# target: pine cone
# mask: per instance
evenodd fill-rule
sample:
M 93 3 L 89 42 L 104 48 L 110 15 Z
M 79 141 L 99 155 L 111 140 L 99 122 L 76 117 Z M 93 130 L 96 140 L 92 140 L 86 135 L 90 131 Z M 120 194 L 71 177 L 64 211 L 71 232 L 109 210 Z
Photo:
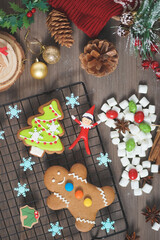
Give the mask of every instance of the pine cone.
M 86 70 L 87 73 L 94 75 L 98 77 L 101 77 L 109 74 L 115 70 L 117 66 L 118 62 L 118 55 L 117 51 L 112 43 L 111 43 L 106 40 L 102 40 L 97 39 L 90 41 L 84 48 L 84 53 L 81 53 L 79 57 L 81 62 L 81 67 Z
M 69 48 L 73 45 L 74 41 L 71 34 L 72 34 L 73 31 L 72 30 L 68 19 L 66 15 L 63 13 L 53 9 L 49 14 L 47 18 L 46 25 L 47 23 L 48 28 L 51 33 L 51 37 L 54 37 L 55 41 L 59 43 L 60 45 L 65 46 Z

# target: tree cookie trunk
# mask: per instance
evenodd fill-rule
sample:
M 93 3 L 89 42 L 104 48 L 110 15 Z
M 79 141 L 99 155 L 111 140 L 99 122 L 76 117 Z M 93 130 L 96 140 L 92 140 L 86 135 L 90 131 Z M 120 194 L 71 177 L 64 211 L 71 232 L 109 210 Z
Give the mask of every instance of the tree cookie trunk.
M 6 52 L 9 54 L 5 56 L 3 53 L 0 53 L 0 92 L 7 90 L 7 89 L 13 85 L 15 81 L 19 78 L 22 73 L 24 69 L 24 63 L 25 55 L 23 50 L 19 43 L 18 43 L 14 37 L 6 32 L 0 31 L 0 48 L 2 48 L 6 46 L 7 48 Z

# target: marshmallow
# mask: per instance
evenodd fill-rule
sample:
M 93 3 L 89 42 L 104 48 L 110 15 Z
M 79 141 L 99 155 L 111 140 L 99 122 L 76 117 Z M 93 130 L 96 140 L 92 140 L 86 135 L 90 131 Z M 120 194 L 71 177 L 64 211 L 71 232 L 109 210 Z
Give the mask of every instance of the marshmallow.
M 145 107 L 149 104 L 149 102 L 146 97 L 144 97 L 139 101 L 142 106 Z
M 144 117 L 144 121 L 149 124 L 151 124 L 151 118 L 149 114 L 148 116 Z
M 117 118 L 120 120 L 122 120 L 123 117 L 124 119 L 124 113 L 121 112 L 119 113 Z
M 130 162 L 127 157 L 124 157 L 120 159 L 123 166 L 125 167 L 130 164 Z
M 152 138 L 152 134 L 150 133 L 146 133 L 146 137 L 147 139 L 151 139 Z
M 110 133 L 110 137 L 113 138 L 118 138 L 119 136 L 119 135 L 118 131 L 111 131 Z
M 148 139 L 146 140 L 148 144 L 148 148 L 152 147 L 153 143 L 152 139 Z
M 156 126 L 152 125 L 151 126 L 151 131 L 155 130 Z
M 142 195 L 142 189 L 140 188 L 136 189 L 134 189 L 134 194 L 135 196 L 139 196 Z
M 155 122 L 157 117 L 155 114 L 150 114 L 149 116 L 151 120 L 151 122 Z
M 129 179 L 128 172 L 124 170 L 125 171 L 123 171 L 121 176 L 123 177 L 121 178 Z
M 143 178 L 148 176 L 148 170 L 147 169 L 143 169 L 143 170 L 139 172 L 140 177 Z
M 139 127 L 133 124 L 130 124 L 129 127 L 131 134 L 135 135 L 139 133 L 140 131 Z
M 146 157 L 146 153 L 143 149 L 139 155 L 139 157 Z
M 131 181 L 131 189 L 138 189 L 139 187 L 139 181 L 135 180 L 136 181 Z
M 143 94 L 147 94 L 148 88 L 148 86 L 146 85 L 139 85 L 138 92 Z
M 158 173 L 159 167 L 157 164 L 152 164 L 151 167 L 151 172 L 154 173 Z
M 113 110 L 117 112 L 117 113 L 121 113 L 120 112 L 121 109 L 119 107 L 115 106 L 113 106 L 112 109 Z
M 155 112 L 155 105 L 149 105 L 149 109 L 148 107 L 149 111 L 149 113 L 154 114 Z
M 137 104 L 137 111 L 143 111 L 142 108 L 143 107 L 139 104 Z
M 136 154 L 134 150 L 130 152 L 127 151 L 127 157 L 130 158 L 134 158 Z
M 105 112 L 105 113 L 111 109 L 111 107 L 106 103 L 104 103 L 101 108 L 101 110 Z
M 143 109 L 144 116 L 147 117 L 149 114 L 149 109 Z
M 98 114 L 98 118 L 102 121 L 100 122 L 104 122 L 108 119 L 105 113 L 102 113 Z
M 140 161 L 140 158 L 138 157 L 134 157 L 132 160 L 132 165 L 139 165 Z
M 148 149 L 148 141 L 143 140 L 141 144 L 142 149 L 145 151 Z M 141 154 L 144 154 L 142 152 L 144 151 L 142 151 Z
M 105 123 L 107 126 L 111 128 L 111 127 L 114 128 L 116 127 L 115 122 L 113 119 L 107 119 L 107 121 Z
M 114 138 L 113 137 L 112 142 L 114 145 L 118 145 L 120 141 L 120 139 L 118 138 Z
M 123 112 L 125 114 L 130 113 L 129 108 L 128 106 Z
M 152 186 L 146 183 L 143 187 L 142 190 L 144 192 L 148 194 L 150 193 L 153 188 Z
M 124 169 L 129 172 L 130 169 L 135 169 L 135 167 L 131 164 L 130 164 Z
M 136 103 L 139 101 L 135 94 L 133 94 L 129 99 L 130 102 L 131 100 L 135 102 Z
M 143 168 L 142 165 L 137 165 L 136 168 L 137 171 L 140 172 L 144 169 Z
M 130 112 L 131 113 L 126 113 L 124 117 L 125 117 L 125 120 L 134 121 L 134 114 Z
M 153 230 L 158 231 L 159 231 L 160 227 L 160 222 L 159 224 L 156 222 L 155 222 L 152 227 Z
M 143 168 L 150 168 L 151 166 L 151 162 L 149 161 L 143 161 L 142 164 Z
M 125 142 L 122 142 L 118 144 L 118 149 L 125 149 L 126 147 Z
M 139 155 L 140 154 L 142 150 L 141 146 L 136 146 L 134 150 L 135 150 L 136 155 Z
M 126 109 L 128 106 L 128 101 L 127 100 L 123 100 L 123 101 L 119 103 L 119 105 L 122 109 Z
M 126 153 L 125 149 L 118 149 L 118 157 L 122 157 L 126 156 Z
M 138 135 L 138 136 L 140 139 L 141 140 L 146 139 L 146 134 L 144 132 L 140 131 Z
M 107 102 L 108 103 L 110 107 L 117 105 L 117 102 L 113 96 L 112 98 L 108 99 Z
M 119 183 L 120 186 L 125 187 L 128 185 L 129 181 L 128 179 L 122 178 L 121 179 Z

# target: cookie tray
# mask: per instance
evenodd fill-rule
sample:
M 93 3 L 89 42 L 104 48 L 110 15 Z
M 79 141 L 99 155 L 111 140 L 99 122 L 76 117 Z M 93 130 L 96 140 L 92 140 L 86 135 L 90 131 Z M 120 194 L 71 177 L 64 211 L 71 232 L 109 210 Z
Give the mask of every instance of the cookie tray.
M 74 150 L 70 151 L 68 148 L 71 144 L 79 132 L 79 127 L 71 120 L 71 115 L 75 115 L 79 120 L 83 113 L 91 107 L 91 105 L 87 91 L 83 82 L 79 82 L 35 96 L 30 97 L 14 102 L 0 106 L 0 131 L 4 131 L 4 140 L 0 140 L 0 159 L 1 179 L 0 202 L 1 200 L 0 229 L 0 234 L 3 240 L 23 240 L 27 239 L 34 240 L 49 240 L 54 238 L 48 230 L 50 227 L 50 223 L 54 223 L 58 221 L 63 228 L 60 236 L 56 235 L 54 239 L 75 240 L 106 239 L 106 238 L 113 239 L 113 236 L 121 233 L 127 230 L 127 222 L 119 196 L 113 177 L 110 166 L 107 168 L 103 165 L 99 165 L 96 159 L 101 152 L 106 153 L 97 127 L 92 129 L 89 134 L 89 143 L 92 155 L 88 156 L 85 151 L 83 141 L 79 142 Z M 113 187 L 116 194 L 116 198 L 112 205 L 103 209 L 98 212 L 96 220 L 96 224 L 90 232 L 86 233 L 82 233 L 77 230 L 74 225 L 75 221 L 67 209 L 57 211 L 53 211 L 48 208 L 46 204 L 46 200 L 50 193 L 44 185 L 43 178 L 44 173 L 50 166 L 58 164 L 65 167 L 69 170 L 75 162 L 83 163 L 87 167 L 88 175 L 87 181 L 99 187 L 109 185 Z M 27 117 L 38 114 L 38 107 L 51 99 L 56 97 L 60 102 L 64 115 L 64 120 L 61 122 L 65 130 L 65 134 L 61 139 L 65 147 L 64 153 L 59 155 L 47 155 L 46 153 L 42 159 L 32 156 L 32 160 L 37 163 L 33 167 L 33 171 L 27 170 L 25 173 L 20 165 L 23 157 L 29 158 L 29 148 L 24 145 L 16 136 L 18 130 L 27 125 Z M 20 221 L 19 208 L 27 204 L 40 212 L 40 218 L 38 224 L 34 225 L 31 229 L 23 228 Z M 17 105 L 22 111 L 19 118 L 10 120 L 6 113 L 10 105 L 12 106 Z M 14 189 L 18 182 L 26 183 L 30 190 L 27 194 L 25 198 L 23 196 L 17 197 L 17 193 Z M 80 105 L 73 109 L 67 106 L 65 97 L 70 95 L 73 92 L 75 96 L 79 96 Z M 108 218 L 115 222 L 115 230 L 112 230 L 107 234 L 105 230 L 101 230 L 101 222 Z

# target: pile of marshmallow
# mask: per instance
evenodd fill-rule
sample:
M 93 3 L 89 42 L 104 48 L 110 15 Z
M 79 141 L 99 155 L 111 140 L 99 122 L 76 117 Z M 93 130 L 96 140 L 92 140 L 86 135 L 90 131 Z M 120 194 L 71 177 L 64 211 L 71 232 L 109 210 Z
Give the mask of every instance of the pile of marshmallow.
M 143 192 L 148 194 L 152 191 L 152 186 L 146 182 L 142 188 L 140 185 L 140 180 L 148 176 L 150 171 L 152 173 L 158 173 L 158 165 L 154 164 L 151 164 L 151 162 L 145 159 L 145 160 L 141 162 L 141 157 L 146 157 L 146 151 L 151 148 L 153 144 L 151 131 L 155 130 L 155 125 L 153 124 L 156 120 L 155 105 L 151 105 L 147 98 L 143 95 L 140 101 L 134 93 L 129 99 L 123 101 L 118 104 L 114 97 L 107 99 L 106 103 L 102 105 L 101 109 L 103 112 L 98 115 L 99 119 L 112 129 L 110 135 L 113 144 L 118 146 L 118 156 L 122 159 L 120 159 L 122 164 L 125 169 L 122 173 L 120 183 L 119 181 L 120 186 L 125 187 L 131 182 L 131 187 L 133 190 L 135 196 L 140 196 Z M 125 121 L 129 121 L 129 126 L 128 124 L 129 131 L 121 132 L 119 133 L 118 129 L 115 129 L 116 125 L 117 119 L 121 120 L 124 118 Z M 148 85 L 139 85 L 139 94 L 147 94 L 148 89 Z M 140 112 L 144 119 L 137 120 L 140 122 L 135 122 L 135 115 Z M 129 150 L 127 149 L 128 140 L 132 141 L 132 143 L 133 149 Z M 135 112 L 132 112 L 130 108 L 130 101 L 135 107 Z M 145 129 L 141 129 L 140 124 L 141 123 L 145 125 Z M 146 129 L 147 124 L 147 131 Z

